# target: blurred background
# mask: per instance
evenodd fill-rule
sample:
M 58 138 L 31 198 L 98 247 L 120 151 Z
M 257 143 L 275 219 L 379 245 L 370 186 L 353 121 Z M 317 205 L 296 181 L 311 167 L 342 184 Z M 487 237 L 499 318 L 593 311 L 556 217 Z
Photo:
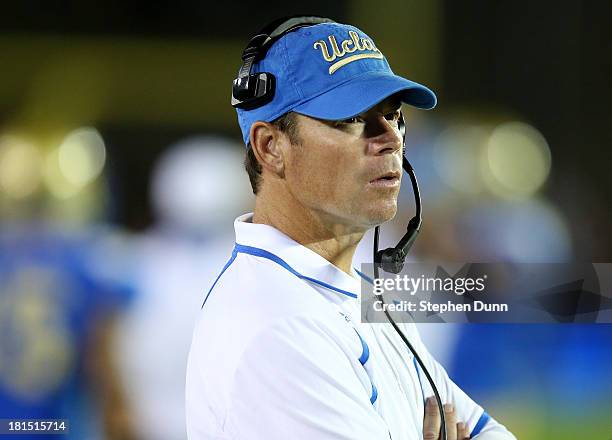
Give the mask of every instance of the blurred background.
M 428 85 L 438 93 L 439 106 L 429 113 L 405 108 L 408 132 L 407 153 L 419 176 L 424 202 L 424 227 L 412 257 L 440 261 L 566 261 L 609 262 L 612 252 L 611 130 L 609 125 L 611 16 L 609 3 L 584 0 L 520 3 L 507 0 L 458 2 L 448 0 L 371 2 L 310 0 L 307 6 L 271 0 L 263 6 L 237 0 L 226 6 L 183 0 L 167 3 L 105 1 L 48 2 L 34 1 L 3 3 L 0 35 L 0 418 L 70 418 L 73 439 L 184 439 L 184 373 L 193 324 L 206 290 L 229 256 L 233 243 L 233 219 L 253 207 L 253 197 L 242 164 L 244 152 L 234 110 L 229 106 L 230 86 L 240 64 L 240 53 L 252 34 L 272 19 L 306 11 L 356 25 L 372 36 L 397 73 Z M 421 334 L 454 380 L 521 439 L 612 439 L 612 325 L 421 325 Z M 409 185 L 402 189 L 402 209 L 396 220 L 382 229 L 382 246 L 398 240 L 413 209 Z M 371 236 L 365 237 L 354 264 L 370 261 Z

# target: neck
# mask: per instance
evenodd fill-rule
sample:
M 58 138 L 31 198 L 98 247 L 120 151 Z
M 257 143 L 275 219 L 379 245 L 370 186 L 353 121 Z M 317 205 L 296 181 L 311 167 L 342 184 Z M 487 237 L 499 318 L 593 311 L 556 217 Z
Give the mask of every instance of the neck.
M 272 226 L 302 245 L 312 250 L 343 271 L 350 275 L 352 262 L 355 251 L 365 232 L 332 219 L 327 215 L 308 209 L 293 199 L 293 203 L 286 203 L 292 198 L 268 197 L 262 194 L 257 196 L 253 219 L 253 223 L 266 224 Z

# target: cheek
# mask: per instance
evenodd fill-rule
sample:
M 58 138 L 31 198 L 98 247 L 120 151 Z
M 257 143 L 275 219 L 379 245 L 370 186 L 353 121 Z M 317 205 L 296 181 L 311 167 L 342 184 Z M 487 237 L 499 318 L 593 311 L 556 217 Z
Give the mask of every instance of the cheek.
M 304 196 L 314 202 L 333 201 L 337 202 L 347 197 L 347 191 L 355 187 L 354 169 L 355 165 L 355 158 L 336 153 L 330 148 L 316 155 L 304 155 L 295 158 L 292 169 L 294 178 L 290 184 Z

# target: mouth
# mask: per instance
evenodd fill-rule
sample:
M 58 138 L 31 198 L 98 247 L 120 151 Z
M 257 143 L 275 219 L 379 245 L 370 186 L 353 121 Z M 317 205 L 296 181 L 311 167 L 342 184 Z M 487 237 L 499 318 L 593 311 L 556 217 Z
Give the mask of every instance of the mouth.
M 398 186 L 400 182 L 400 178 L 401 174 L 397 171 L 392 171 L 383 174 L 370 181 L 369 184 L 373 186 L 380 187 L 391 187 Z

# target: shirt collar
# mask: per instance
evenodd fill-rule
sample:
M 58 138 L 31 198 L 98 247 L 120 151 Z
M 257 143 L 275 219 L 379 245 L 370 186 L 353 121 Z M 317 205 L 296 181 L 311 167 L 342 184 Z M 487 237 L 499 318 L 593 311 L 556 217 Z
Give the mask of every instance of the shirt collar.
M 253 213 L 247 213 L 237 218 L 234 223 L 237 244 L 262 249 L 275 255 L 283 260 L 296 271 L 303 275 L 359 296 L 360 292 L 360 277 L 352 266 L 350 275 L 346 273 L 312 250 L 300 244 L 277 229 L 269 225 L 252 223 Z

